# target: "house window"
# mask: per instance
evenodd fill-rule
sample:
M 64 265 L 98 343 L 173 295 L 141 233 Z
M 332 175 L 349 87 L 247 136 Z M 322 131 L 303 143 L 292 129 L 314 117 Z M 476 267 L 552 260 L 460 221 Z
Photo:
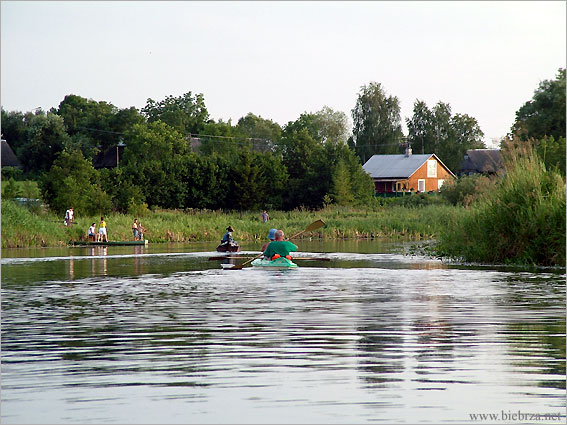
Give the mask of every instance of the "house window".
M 443 186 L 444 182 L 444 179 L 439 179 L 438 182 L 438 189 L 439 189 Z
M 435 160 L 427 160 L 427 177 L 430 178 L 436 178 L 437 176 L 437 161 Z
M 418 179 L 418 191 L 421 192 L 425 192 L 425 180 L 423 179 Z

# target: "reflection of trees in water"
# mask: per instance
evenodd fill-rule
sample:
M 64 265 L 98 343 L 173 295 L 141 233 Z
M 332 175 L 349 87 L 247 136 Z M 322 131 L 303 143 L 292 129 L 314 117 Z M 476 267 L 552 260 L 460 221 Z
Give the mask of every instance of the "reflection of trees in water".
M 357 347 L 360 351 L 359 358 L 359 369 L 364 372 L 360 377 L 367 383 L 377 384 L 403 380 L 396 376 L 404 371 L 404 360 L 405 354 L 403 348 L 404 342 L 403 315 L 402 302 L 399 294 L 394 293 L 391 289 L 386 289 L 383 294 L 368 296 L 360 300 L 360 310 L 362 324 L 357 327 L 357 333 L 363 336 L 358 342 Z
M 512 365 L 524 369 L 523 373 L 549 375 L 550 379 L 542 379 L 536 384 L 540 387 L 565 389 L 566 357 L 565 275 L 557 273 L 543 273 L 539 274 L 525 273 L 517 273 L 506 276 L 502 283 L 505 287 L 504 295 L 498 299 L 497 303 L 507 309 L 515 312 L 510 321 L 506 326 L 506 338 L 509 342 L 507 346 L 513 359 Z M 517 315 L 520 310 L 523 314 Z M 556 379 L 551 378 L 554 374 Z

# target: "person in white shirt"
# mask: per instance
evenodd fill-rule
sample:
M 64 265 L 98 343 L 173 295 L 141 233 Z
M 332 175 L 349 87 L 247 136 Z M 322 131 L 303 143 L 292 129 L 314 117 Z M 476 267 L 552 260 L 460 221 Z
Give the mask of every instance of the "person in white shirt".
M 74 215 L 73 206 L 66 211 L 65 216 L 64 224 L 67 226 L 72 223 L 73 223 L 74 219 Z
M 96 224 L 94 223 L 93 222 L 90 228 L 89 226 L 88 233 L 88 239 L 94 241 L 98 241 L 98 236 L 96 233 Z

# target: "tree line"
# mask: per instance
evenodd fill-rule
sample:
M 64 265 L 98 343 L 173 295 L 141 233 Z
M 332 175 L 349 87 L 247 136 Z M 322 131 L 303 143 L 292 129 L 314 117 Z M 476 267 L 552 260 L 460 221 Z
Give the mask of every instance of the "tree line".
M 362 164 L 374 154 L 403 153 L 407 142 L 413 147 L 414 153 L 435 153 L 451 170 L 457 170 L 467 149 L 484 147 L 483 134 L 474 118 L 464 114 L 453 114 L 449 104 L 441 102 L 430 108 L 422 101 L 416 99 L 412 117 L 406 119 L 408 134 L 404 136 L 401 129 L 400 103 L 397 97 L 388 95 L 381 84 L 373 82 L 362 87 L 352 112 L 352 132 L 346 114 L 326 107 L 316 112 L 306 112 L 283 126 L 250 112 L 235 123 L 210 119 L 203 95 L 190 92 L 156 101 L 150 98 L 141 110 L 132 107 L 120 109 L 105 101 L 98 101 L 71 94 L 66 96 L 57 107 L 46 111 L 39 109 L 32 112 L 2 111 L 2 133 L 22 163 L 25 176 L 39 181 L 44 199 L 53 210 L 61 212 L 73 205 L 78 212 L 95 213 L 112 209 L 125 212 L 147 207 L 229 209 L 271 209 L 318 208 L 330 203 L 345 205 L 367 205 L 374 200 L 374 188 L 371 179 L 362 169 Z M 561 103 L 561 83 L 565 88 L 565 70 L 560 70 L 557 80 L 544 82 L 532 100 L 520 109 L 511 132 L 520 133 L 524 139 L 537 137 L 550 160 L 555 161 L 562 151 L 558 142 L 565 132 L 565 95 L 563 90 L 563 122 L 552 116 L 553 132 L 536 117 L 552 102 Z M 126 146 L 118 167 L 96 170 L 92 163 L 98 152 L 111 152 L 120 142 Z M 3 170 L 4 177 L 9 176 L 11 170 Z

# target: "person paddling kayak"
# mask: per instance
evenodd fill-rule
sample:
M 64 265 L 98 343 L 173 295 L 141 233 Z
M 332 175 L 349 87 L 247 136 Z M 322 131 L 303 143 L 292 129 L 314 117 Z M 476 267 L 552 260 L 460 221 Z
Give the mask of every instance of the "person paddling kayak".
M 267 237 L 269 240 L 269 242 L 266 242 L 262 247 L 260 251 L 264 252 L 269 244 L 270 242 L 275 241 L 275 235 L 277 231 L 277 229 L 273 228 L 271 229 L 270 229 L 268 234 Z
M 281 230 L 277 230 L 275 234 L 275 241 L 270 242 L 264 252 L 264 256 L 272 260 L 282 257 L 287 258 L 291 260 L 290 252 L 296 252 L 298 247 L 290 241 L 284 241 L 284 232 Z

